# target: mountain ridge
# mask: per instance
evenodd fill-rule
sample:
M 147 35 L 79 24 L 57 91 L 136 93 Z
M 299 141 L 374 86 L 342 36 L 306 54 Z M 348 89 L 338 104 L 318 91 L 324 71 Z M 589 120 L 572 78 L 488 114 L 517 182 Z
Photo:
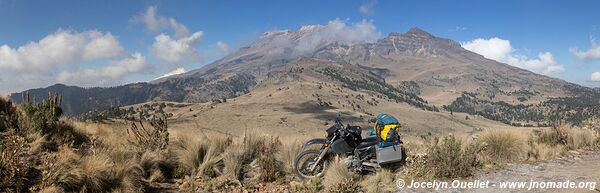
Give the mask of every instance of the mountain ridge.
M 596 96 L 599 89 L 594 89 L 546 76 L 488 59 L 462 48 L 458 42 L 448 39 L 437 37 L 419 28 L 412 28 L 404 33 L 391 33 L 385 37 L 374 40 L 332 36 L 323 25 L 301 27 L 298 31 L 280 30 L 266 32 L 253 43 L 212 63 L 182 74 L 171 76 L 146 83 L 136 83 L 110 88 L 94 88 L 79 90 L 71 87 L 69 91 L 83 93 L 106 92 L 102 95 L 86 94 L 88 107 L 77 110 L 66 108 L 67 114 L 76 114 L 106 106 L 123 106 L 153 100 L 166 100 L 178 102 L 205 102 L 217 99 L 241 96 L 251 91 L 255 85 L 259 85 L 271 72 L 285 70 L 292 65 L 300 63 L 325 61 L 352 66 L 362 66 L 356 70 L 375 74 L 391 87 L 385 89 L 409 89 L 414 96 L 407 97 L 423 99 L 423 104 L 414 104 L 417 108 L 439 106 L 451 106 L 466 93 L 477 93 L 477 100 L 488 101 L 491 106 L 503 102 L 512 105 L 535 105 L 554 98 L 567 98 Z M 39 98 L 51 91 L 56 91 L 60 94 L 74 95 L 50 87 L 43 89 L 34 89 L 27 92 Z M 126 90 L 132 86 L 141 88 L 131 91 L 144 97 L 128 97 Z M 70 101 L 84 101 L 67 97 L 64 104 L 74 106 Z M 16 93 L 10 96 L 17 101 L 21 93 Z M 342 81 L 358 81 L 360 77 L 355 78 Z M 330 75 L 316 77 L 330 79 Z M 400 90 L 392 92 L 405 92 Z

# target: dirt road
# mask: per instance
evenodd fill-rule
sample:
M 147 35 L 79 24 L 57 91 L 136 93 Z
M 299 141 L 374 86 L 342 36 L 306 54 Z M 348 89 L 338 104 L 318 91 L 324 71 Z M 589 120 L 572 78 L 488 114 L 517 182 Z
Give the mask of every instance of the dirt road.
M 483 173 L 477 174 L 474 178 L 466 180 L 459 180 L 462 182 L 468 182 L 477 180 L 481 183 L 485 183 L 489 181 L 487 188 L 461 189 L 452 188 L 452 182 L 448 182 L 448 188 L 435 190 L 431 189 L 414 189 L 410 190 L 405 188 L 399 191 L 406 192 L 485 192 L 491 193 L 524 192 L 570 192 L 600 192 L 600 152 L 572 152 L 570 157 L 548 161 L 543 161 L 532 164 L 514 164 L 506 166 L 504 169 L 488 173 Z M 582 184 L 583 188 L 540 188 L 543 186 L 560 186 L 556 183 L 562 183 L 559 185 L 564 185 L 570 183 L 574 183 L 576 187 Z M 509 183 L 503 182 L 521 182 L 521 184 L 513 183 L 513 187 L 509 189 Z M 529 189 L 532 183 L 534 187 Z M 543 184 L 541 182 L 551 182 Z M 523 186 L 519 189 L 517 186 Z
M 517 164 L 508 166 L 506 169 L 492 173 L 479 175 L 476 179 L 486 179 L 496 185 L 488 189 L 476 190 L 467 191 L 470 192 L 548 192 L 600 192 L 596 189 L 600 189 L 600 152 L 584 152 L 586 153 L 573 152 L 573 157 L 531 164 Z M 499 188 L 502 181 L 518 181 L 527 182 L 527 187 L 532 182 L 562 182 L 569 181 L 578 185 L 582 184 L 585 188 L 570 189 L 560 188 L 541 188 L 541 183 L 537 184 L 538 188 L 526 189 L 515 189 Z

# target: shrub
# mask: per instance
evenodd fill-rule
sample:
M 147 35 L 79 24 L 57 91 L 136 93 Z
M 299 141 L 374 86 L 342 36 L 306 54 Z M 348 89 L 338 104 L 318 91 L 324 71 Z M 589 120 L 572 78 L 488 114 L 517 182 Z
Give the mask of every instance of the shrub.
M 131 127 L 126 132 L 131 136 L 129 142 L 136 147 L 142 152 L 147 151 L 151 151 L 162 150 L 166 149 L 169 141 L 169 136 L 167 122 L 166 118 L 158 118 L 150 121 L 150 126 L 148 129 L 140 120 L 138 124 L 132 121 Z
M 509 131 L 501 131 L 497 130 L 495 131 L 488 131 L 482 134 L 479 140 L 483 143 L 485 147 L 483 151 L 486 161 L 494 163 L 502 163 L 519 160 L 522 156 L 524 152 L 525 148 L 525 144 L 523 140 L 516 134 Z
M 24 103 L 19 106 L 20 111 L 22 112 L 20 117 L 19 124 L 19 129 L 29 129 L 34 131 L 38 131 L 44 134 L 54 132 L 53 130 L 57 128 L 57 124 L 59 123 L 59 118 L 62 114 L 62 111 L 60 107 L 61 97 L 58 95 L 49 94 L 49 97 L 45 99 L 40 103 L 36 104 L 31 103 L 31 101 L 28 96 L 29 95 L 24 95 Z
M 9 128 L 14 128 L 18 127 L 18 115 L 17 110 L 11 101 L 0 96 L 0 132 L 4 132 L 5 131 Z
M 27 155 L 27 150 L 28 146 L 26 140 L 22 137 L 15 135 L 9 135 L 0 151 L 0 189 L 10 192 L 10 191 L 19 192 L 25 191 L 31 185 L 30 179 L 28 179 L 34 171 L 33 164 L 29 161 L 25 159 L 30 155 Z

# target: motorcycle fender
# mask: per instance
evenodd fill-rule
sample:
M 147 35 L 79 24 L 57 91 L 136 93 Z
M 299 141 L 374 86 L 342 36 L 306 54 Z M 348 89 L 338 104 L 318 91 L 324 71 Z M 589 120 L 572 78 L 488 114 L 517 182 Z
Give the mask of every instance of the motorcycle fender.
M 318 145 L 327 143 L 327 140 L 323 138 L 315 138 L 310 140 L 309 140 L 303 145 L 303 149 L 304 149 L 309 146 L 312 145 Z

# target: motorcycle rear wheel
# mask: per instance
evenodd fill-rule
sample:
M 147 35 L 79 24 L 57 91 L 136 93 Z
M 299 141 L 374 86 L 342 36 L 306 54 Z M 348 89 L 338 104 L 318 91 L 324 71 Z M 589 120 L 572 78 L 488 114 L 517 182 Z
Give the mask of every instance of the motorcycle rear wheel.
M 326 159 L 322 159 L 318 165 L 316 166 L 314 171 L 309 171 L 312 166 L 319 156 L 322 151 L 316 150 L 307 150 L 302 152 L 298 155 L 294 161 L 294 172 L 299 178 L 303 180 L 305 179 L 309 179 L 317 177 L 322 177 L 327 169 L 328 164 Z

